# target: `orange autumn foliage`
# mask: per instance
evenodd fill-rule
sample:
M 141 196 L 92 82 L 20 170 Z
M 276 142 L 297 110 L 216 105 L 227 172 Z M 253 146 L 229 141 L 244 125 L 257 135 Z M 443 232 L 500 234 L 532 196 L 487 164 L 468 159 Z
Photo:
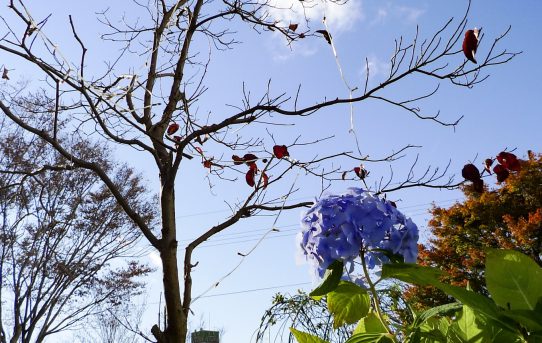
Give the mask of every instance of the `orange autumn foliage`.
M 447 273 L 443 281 L 460 286 L 469 285 L 474 291 L 488 295 L 484 280 L 484 270 L 485 248 L 501 248 L 517 250 L 529 256 L 542 267 L 542 155 L 529 153 L 529 159 L 521 162 L 521 170 L 510 174 L 509 178 L 492 190 L 487 189 L 481 194 L 474 192 L 468 187 L 464 187 L 465 200 L 448 208 L 435 207 L 430 211 L 433 217 L 428 224 L 433 237 L 427 246 L 420 245 L 418 261 L 420 264 L 439 268 Z M 412 287 L 406 290 L 405 296 L 410 304 L 416 304 L 417 310 L 446 303 L 453 300 L 434 288 Z M 490 182 L 492 175 L 486 178 L 486 182 Z

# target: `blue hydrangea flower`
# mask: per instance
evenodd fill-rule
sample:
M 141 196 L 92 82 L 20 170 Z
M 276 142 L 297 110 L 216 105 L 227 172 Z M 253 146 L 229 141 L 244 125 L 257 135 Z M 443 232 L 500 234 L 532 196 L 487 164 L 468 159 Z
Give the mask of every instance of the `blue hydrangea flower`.
M 297 240 L 301 255 L 305 257 L 319 277 L 322 277 L 327 267 L 335 260 L 342 260 L 346 267 L 347 274 L 352 281 L 360 279 L 359 275 L 355 275 L 355 260 L 359 260 L 362 251 L 368 268 L 372 269 L 388 261 L 386 257 L 379 250 L 387 250 L 403 256 L 405 262 L 414 263 L 417 257 L 418 227 L 401 213 L 389 202 L 358 188 L 350 188 L 347 193 L 340 195 L 330 195 L 320 199 L 306 212 L 301 221 L 302 230 L 298 235 Z

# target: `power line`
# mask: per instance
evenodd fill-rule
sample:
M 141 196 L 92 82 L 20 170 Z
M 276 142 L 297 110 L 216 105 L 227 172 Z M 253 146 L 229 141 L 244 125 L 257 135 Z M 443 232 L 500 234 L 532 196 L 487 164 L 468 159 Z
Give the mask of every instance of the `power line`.
M 187 214 L 177 215 L 177 218 L 186 218 L 206 215 L 226 212 L 230 212 L 233 210 L 229 209 L 221 209 L 219 210 L 215 210 L 200 212 L 191 213 Z M 428 202 L 430 203 L 425 203 L 406 206 L 405 207 L 401 207 L 401 209 L 405 209 L 414 207 L 430 205 L 434 202 Z M 302 198 L 291 199 L 291 201 L 305 200 L 315 198 L 313 197 L 300 197 Z M 439 201 L 439 203 L 453 201 L 461 200 L 463 198 L 453 198 L 455 199 L 450 199 Z
M 208 295 L 201 296 L 200 298 L 207 298 L 223 296 L 239 294 L 256 292 L 261 291 L 284 288 L 300 286 L 309 285 L 313 283 L 309 282 L 301 282 L 303 283 L 286 284 L 282 285 L 268 286 L 270 287 L 255 288 L 237 291 L 228 292 Z M 149 302 L 145 304 L 152 305 L 160 304 L 162 302 Z
M 230 292 L 217 294 L 206 295 L 199 297 L 202 298 L 207 298 L 221 296 L 238 294 L 254 292 L 266 290 L 284 288 L 298 286 L 307 285 L 312 283 L 310 282 L 305 282 L 303 283 L 291 284 L 274 286 L 268 287 L 251 289 L 239 291 Z
M 249 233 L 236 233 L 237 237 L 232 237 L 221 239 L 216 239 L 210 240 L 204 243 L 199 246 L 201 248 L 217 247 L 220 246 L 233 245 L 243 243 L 259 241 L 261 238 L 258 236 L 262 235 L 256 232 L 269 231 L 269 228 L 264 228 L 253 231 Z M 287 230 L 281 230 L 276 233 L 284 233 L 279 235 L 274 235 L 263 238 L 265 240 L 276 238 L 287 237 L 291 237 L 296 235 L 298 231 L 297 229 L 291 229 Z M 422 210 L 422 212 L 415 212 L 407 216 L 413 218 L 430 214 Z M 292 225 L 282 226 L 282 228 L 293 227 L 299 226 L 299 224 L 290 224 Z M 212 244 L 216 242 L 220 242 L 222 243 Z M 284 234 L 288 232 L 294 232 L 292 233 Z M 255 236 L 257 238 L 248 238 Z M 187 240 L 184 242 L 188 242 L 191 240 Z
M 209 240 L 208 242 L 215 242 L 222 241 L 231 240 L 234 238 L 227 238 L 230 236 L 239 236 L 236 238 L 243 239 L 251 236 L 255 236 L 259 232 L 266 232 L 270 230 L 267 226 L 266 228 L 253 229 L 248 232 L 222 233 L 217 236 L 221 238 Z M 407 206 L 401 208 L 401 210 L 412 208 L 422 207 L 434 204 L 443 205 L 443 204 L 455 201 L 460 200 L 460 198 L 456 198 L 452 199 L 443 200 L 438 202 L 425 203 Z M 407 213 L 410 218 L 428 214 L 425 209 L 420 212 L 419 210 L 412 213 Z M 275 227 L 281 232 L 294 231 L 292 230 L 281 230 L 279 229 L 286 228 L 295 227 L 300 225 L 297 222 L 296 224 L 284 225 L 285 226 Z M 179 240 L 179 243 L 187 243 L 191 242 L 196 239 L 196 237 L 189 239 L 185 239 Z M 217 211 L 206 212 L 209 213 Z M 198 213 L 193 215 L 199 215 Z

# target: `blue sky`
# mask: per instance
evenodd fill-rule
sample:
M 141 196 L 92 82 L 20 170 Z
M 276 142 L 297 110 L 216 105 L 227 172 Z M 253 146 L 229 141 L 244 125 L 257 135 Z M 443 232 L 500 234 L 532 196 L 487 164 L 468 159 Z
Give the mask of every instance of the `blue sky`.
M 468 27 L 482 27 L 488 42 L 512 25 L 512 30 L 502 46 L 511 51 L 524 51 L 509 64 L 490 68 L 490 79 L 472 89 L 454 87 L 443 81 L 438 93 L 422 104 L 429 114 L 441 110 L 443 120 L 451 120 L 464 116 L 456 130 L 414 118 L 411 114 L 374 101 L 355 105 L 355 127 L 363 153 L 374 157 L 383 156 L 408 144 L 422 145 L 392 167 L 398 182 L 419 153 L 418 174 L 429 165 L 442 168 L 451 160 L 450 172 L 459 180 L 462 165 L 470 161 L 480 164 L 486 157 L 494 156 L 504 148 L 517 149 L 517 156 L 525 158 L 528 149 L 542 153 L 542 144 L 539 132 L 542 127 L 539 99 L 542 70 L 539 63 L 542 50 L 538 42 L 542 32 L 540 17 L 542 2 L 534 0 L 518 2 L 473 0 Z M 339 75 L 330 46 L 321 38 L 307 39 L 288 48 L 283 39 L 272 33 L 258 34 L 244 25 L 236 25 L 241 44 L 226 52 L 213 50 L 207 81 L 208 90 L 198 107 L 202 114 L 212 111 L 217 117 L 232 110 L 225 104 L 240 104 L 243 81 L 256 97 L 261 96 L 270 78 L 273 91 L 294 94 L 301 83 L 301 103 L 310 104 L 323 98 L 347 97 L 348 93 Z M 246 258 L 232 274 L 194 303 L 192 325 L 197 329 L 203 319 L 206 328 L 224 329 L 223 343 L 249 342 L 274 292 L 294 292 L 298 288 L 310 290 L 312 280 L 306 265 L 296 265 L 294 241 L 300 210 L 280 214 L 276 224 L 282 232 L 271 234 Z M 369 59 L 372 68 L 370 83 L 376 85 L 384 78 L 396 37 L 412 38 L 419 24 L 421 36 L 426 37 L 452 17 L 461 18 L 467 1 L 389 1 L 351 0 L 345 7 L 326 9 L 327 20 L 347 81 L 354 86 L 363 86 L 365 57 Z M 216 186 L 209 190 L 205 169 L 196 161 L 185 164 L 176 184 L 180 253 L 187 241 L 228 216 L 227 202 L 231 204 L 251 191 L 242 180 L 228 184 L 212 178 Z M 128 1 L 109 3 L 103 0 L 71 2 L 65 1 L 43 2 L 34 0 L 26 3 L 37 18 L 53 12 L 47 31 L 50 37 L 55 37 L 67 56 L 77 56 L 78 50 L 68 29 L 67 14 L 72 14 L 89 49 L 88 62 L 90 70 L 100 70 L 104 65 L 101 61 L 114 53 L 113 47 L 94 38 L 104 29 L 97 24 L 94 13 L 109 6 L 111 17 L 118 18 L 123 14 L 134 17 L 141 13 L 138 9 L 126 5 Z M 196 252 L 195 259 L 200 262 L 194 273 L 194 297 L 202 293 L 235 268 L 242 259 L 237 253 L 249 251 L 272 225 L 276 216 L 247 219 L 204 245 Z M 343 106 L 327 110 L 305 120 L 281 120 L 284 124 L 297 123 L 297 126 L 271 127 L 278 144 L 289 144 L 300 134 L 304 142 L 327 136 L 334 138 L 315 146 L 295 147 L 290 150 L 292 158 L 304 159 L 328 152 L 356 149 L 353 138 L 349 133 L 349 107 Z M 432 201 L 445 207 L 462 196 L 458 191 L 415 189 L 389 194 L 389 198 L 397 201 L 399 207 L 417 223 L 425 237 L 426 211 Z M 306 200 L 314 198 L 320 193 L 318 180 L 294 172 L 287 181 L 268 191 L 270 196 L 281 194 L 294 183 L 299 190 L 292 198 Z M 436 81 L 417 77 L 390 88 L 385 94 L 400 99 L 434 89 Z M 154 323 L 161 289 L 161 277 L 158 271 L 148 280 L 147 309 L 143 323 L 147 329 Z M 141 155 L 125 149 L 117 150 L 118 158 L 129 162 L 141 171 L 152 185 L 157 185 L 156 172 Z M 390 176 L 389 164 L 366 164 L 370 171 L 369 184 Z M 315 8 L 309 13 L 312 30 L 322 29 L 321 18 L 325 11 Z M 242 128 L 240 134 L 269 139 L 262 126 Z M 334 183 L 330 191 L 340 192 L 359 183 L 349 181 Z M 16 65 L 10 75 L 32 79 L 32 72 Z M 299 18 L 277 13 L 277 18 L 294 22 Z M 209 153 L 220 154 L 220 147 L 205 146 Z M 2 63 L 13 65 L 13 61 L 2 55 Z M 483 54 L 489 46 L 481 44 L 478 54 Z

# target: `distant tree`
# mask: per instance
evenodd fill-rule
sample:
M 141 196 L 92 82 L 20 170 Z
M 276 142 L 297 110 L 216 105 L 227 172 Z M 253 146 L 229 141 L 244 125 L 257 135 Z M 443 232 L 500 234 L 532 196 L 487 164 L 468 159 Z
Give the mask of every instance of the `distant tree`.
M 464 187 L 465 200 L 448 208 L 435 207 L 430 211 L 433 217 L 428 224 L 433 237 L 428 245 L 421 246 L 418 259 L 421 264 L 438 267 L 447 273 L 446 281 L 464 286 L 468 283 L 472 289 L 483 294 L 488 294 L 484 279 L 484 269 L 485 249 L 490 248 L 500 248 L 517 250 L 529 256 L 542 267 L 542 156 L 529 152 L 529 159 L 521 162 L 521 171 L 510 173 L 508 178 L 494 189 L 487 189 L 481 193 L 469 186 Z M 430 307 L 452 301 L 439 291 L 433 288 L 413 287 L 408 290 L 406 296 L 410 304 L 416 304 L 420 307 Z M 496 178 L 492 175 L 485 180 Z
M 143 335 L 141 331 L 140 326 L 145 306 L 136 305 L 132 302 L 127 301 L 117 306 L 111 307 L 106 305 L 103 309 L 92 316 L 87 317 L 81 330 L 76 331 L 75 338 L 78 343 L 138 343 L 148 341 Z
M 84 169 L 76 169 L 44 141 L 23 133 L 21 128 L 4 123 L 0 127 L 0 342 L 42 342 L 45 338 L 62 331 L 80 327 L 87 318 L 104 312 L 105 308 L 115 308 L 139 293 L 143 284 L 137 278 L 150 272 L 148 268 L 133 261 L 126 262 L 125 258 L 134 254 L 134 246 L 141 234 L 116 201 L 113 195 L 94 173 Z M 112 181 L 131 205 L 145 211 L 147 223 L 153 220 L 155 212 L 149 203 L 140 179 L 130 168 L 112 163 L 109 159 L 109 151 L 101 146 L 85 141 L 58 137 L 60 142 L 82 156 L 96 160 L 113 176 Z M 45 118 L 36 112 L 34 124 Z M 44 119 L 43 123 L 53 123 Z
M 325 135 L 314 138 L 292 137 L 276 142 L 278 131 L 285 124 L 296 123 L 299 132 L 305 131 L 314 114 L 327 108 L 373 100 L 391 106 L 417 118 L 452 127 L 458 124 L 459 119 L 448 121 L 439 117 L 439 113 L 427 113 L 419 107 L 439 90 L 439 83 L 445 82 L 462 87 L 473 87 L 487 78 L 486 69 L 506 63 L 518 54 L 498 48 L 508 31 L 499 36 L 483 40 L 484 49 L 478 49 L 477 64 L 463 58 L 461 45 L 467 26 L 468 9 L 459 20 L 450 19 L 427 37 L 415 30 L 410 40 L 402 37 L 393 42 L 389 69 L 376 84 L 370 83 L 371 65 L 366 59 L 365 78 L 359 87 L 347 86 L 350 96 L 338 97 L 338 93 L 315 97 L 301 93 L 301 86 L 292 94 L 274 90 L 270 82 L 264 81 L 265 90 L 257 95 L 244 83 L 238 97 L 219 104 L 207 95 L 209 84 L 208 75 L 216 71 L 214 53 L 234 58 L 227 63 L 240 63 L 238 57 L 223 52 L 235 48 L 245 32 L 267 33 L 282 37 L 285 44 L 293 46 L 303 39 L 317 39 L 334 52 L 333 34 L 321 23 L 316 31 L 306 17 L 295 23 L 278 19 L 274 12 L 291 13 L 296 9 L 271 0 L 253 1 L 166 0 L 132 1 L 139 18 L 105 11 L 98 18 L 106 26 L 96 42 L 99 48 L 117 54 L 104 64 L 100 59 L 101 51 L 90 58 L 87 36 L 91 35 L 91 27 L 81 28 L 76 18 L 69 17 L 65 24 L 70 36 L 50 37 L 48 27 L 51 17 L 35 18 L 30 7 L 21 0 L 11 0 L 1 19 L 7 29 L 0 33 L 0 52 L 33 71 L 37 83 L 26 89 L 15 81 L 11 66 L 4 66 L 6 86 L 0 89 L 0 109 L 7 118 L 54 149 L 74 168 L 92 172 L 103 182 L 118 204 L 161 258 L 167 323 L 154 325 L 150 331 L 159 343 L 185 343 L 192 303 L 193 271 L 198 263 L 193 260 L 194 251 L 204 242 L 250 216 L 304 207 L 313 203 L 291 200 L 293 174 L 298 171 L 313 177 L 325 189 L 333 181 L 364 178 L 366 174 L 359 163 L 391 163 L 414 147 L 402 142 L 381 157 L 373 158 L 359 148 L 328 144 L 335 150 L 326 155 L 314 151 L 316 145 L 328 140 Z M 139 161 L 149 161 L 154 167 L 154 181 L 160 188 L 160 224 L 155 226 L 148 223 L 146 210 L 136 206 L 118 184 L 115 174 L 101 156 L 90 156 L 72 148 L 58 137 L 71 137 L 74 146 L 89 138 L 133 150 Z M 240 182 L 247 191 L 222 194 L 223 200 L 231 206 L 233 212 L 215 225 L 200 228 L 198 237 L 188 244 L 183 254 L 178 253 L 178 236 L 185 228 L 177 227 L 176 200 L 200 191 L 187 186 L 191 181 L 179 177 L 181 170 L 199 168 L 210 180 Z M 447 187 L 453 185 L 445 170 L 427 170 L 420 176 L 414 175 L 414 167 L 404 179 L 381 183 L 374 192 L 388 192 L 407 187 Z M 33 116 L 20 100 L 38 93 L 44 99 L 33 109 L 54 118 L 53 125 L 43 128 L 28 120 Z M 406 98 L 397 98 L 395 90 L 407 80 L 423 84 L 432 83 L 427 88 Z M 301 15 L 321 1 L 293 1 Z M 308 159 L 294 153 L 304 148 L 311 149 Z M 71 46 L 70 53 L 63 53 L 60 47 Z M 344 6 L 345 0 L 330 0 L 335 4 Z M 70 122 L 62 127 L 57 124 L 60 119 Z

